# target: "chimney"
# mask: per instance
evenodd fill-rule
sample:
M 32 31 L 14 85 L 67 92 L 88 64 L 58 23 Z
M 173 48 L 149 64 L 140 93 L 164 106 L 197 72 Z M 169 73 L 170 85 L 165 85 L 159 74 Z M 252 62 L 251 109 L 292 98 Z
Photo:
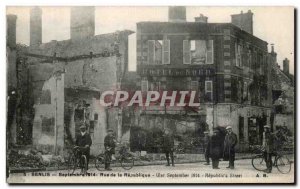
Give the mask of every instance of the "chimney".
M 30 14 L 30 46 L 36 45 L 40 45 L 42 42 L 42 12 L 41 8 L 37 7 L 35 7 L 31 9 Z
M 202 14 L 201 13 L 199 17 L 195 17 L 195 22 L 203 23 L 207 23 L 208 21 L 208 17 L 207 17 Z
M 283 72 L 287 75 L 289 75 L 289 61 L 286 57 L 283 61 Z
M 72 7 L 71 10 L 71 19 L 70 27 L 71 39 L 74 40 L 82 39 L 90 37 L 93 37 L 95 34 L 95 8 L 93 7 Z
M 169 22 L 186 22 L 186 7 L 182 6 L 170 6 L 168 10 L 168 16 Z
M 7 46 L 11 48 L 15 48 L 16 46 L 16 24 L 17 16 L 15 15 L 10 14 L 8 15 L 7 16 L 6 30 L 7 34 L 6 35 L 7 39 Z
M 250 9 L 247 13 L 243 13 L 242 10 L 240 14 L 237 14 L 231 15 L 231 23 L 237 26 L 243 30 L 251 34 L 253 34 L 253 14 Z

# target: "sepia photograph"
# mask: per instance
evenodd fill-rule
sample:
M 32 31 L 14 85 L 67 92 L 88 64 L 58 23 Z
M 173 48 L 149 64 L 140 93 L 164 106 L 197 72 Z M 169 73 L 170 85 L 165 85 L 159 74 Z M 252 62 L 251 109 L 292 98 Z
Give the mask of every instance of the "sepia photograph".
M 295 6 L 258 6 L 238 7 L 222 6 L 91 6 L 6 6 L 6 46 L 6 183 L 11 184 L 72 184 L 76 183 L 89 184 L 290 184 L 295 184 L 296 163 L 295 150 L 296 143 L 295 98 Z

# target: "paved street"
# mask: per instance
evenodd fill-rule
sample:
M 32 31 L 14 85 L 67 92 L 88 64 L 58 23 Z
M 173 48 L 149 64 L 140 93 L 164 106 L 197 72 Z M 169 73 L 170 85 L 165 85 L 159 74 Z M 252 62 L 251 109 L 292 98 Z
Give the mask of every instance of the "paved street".
M 95 182 L 99 183 L 104 182 L 148 182 L 152 183 L 159 182 L 195 182 L 199 183 L 232 182 L 292 182 L 294 173 L 293 166 L 291 172 L 288 174 L 282 174 L 274 167 L 272 174 L 267 174 L 257 171 L 252 167 L 250 158 L 245 160 L 240 160 L 236 161 L 236 169 L 234 170 L 227 169 L 228 162 L 220 162 L 220 169 L 213 169 L 209 166 L 203 165 L 203 162 L 199 163 L 183 164 L 178 164 L 174 167 L 168 167 L 164 165 L 142 166 L 136 166 L 129 170 L 125 170 L 120 167 L 113 167 L 113 171 L 99 171 L 92 167 L 88 172 L 91 174 L 88 176 L 70 176 L 66 170 L 31 173 L 27 173 L 26 177 L 22 178 L 28 178 L 45 177 L 45 180 L 56 178 L 65 182 L 69 179 L 69 182 L 80 182 L 80 180 L 86 182 Z M 11 180 L 17 175 L 21 176 L 23 174 L 13 174 Z M 81 172 L 78 169 L 75 174 Z

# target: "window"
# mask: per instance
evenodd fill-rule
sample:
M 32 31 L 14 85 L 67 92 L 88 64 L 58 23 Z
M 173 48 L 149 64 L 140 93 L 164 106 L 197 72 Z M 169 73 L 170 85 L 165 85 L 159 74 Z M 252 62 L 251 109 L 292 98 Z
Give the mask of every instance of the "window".
M 186 64 L 213 64 L 214 59 L 213 58 L 213 40 L 184 40 L 183 43 L 183 63 Z
M 148 90 L 148 81 L 147 80 L 143 80 L 142 82 L 141 80 L 141 91 L 143 92 L 147 92 Z
M 170 64 L 170 41 L 168 40 L 149 40 L 148 43 L 148 64 L 159 64 L 157 65 L 164 64 Z
M 236 43 L 235 46 L 236 61 L 236 65 L 237 67 L 241 67 L 242 65 L 242 57 L 241 59 L 242 46 Z
M 211 102 L 213 98 L 213 86 L 212 81 L 205 81 L 205 100 L 209 102 Z
M 247 53 L 248 58 L 247 62 L 248 60 L 248 65 L 250 69 L 252 65 L 252 53 L 250 49 L 249 49 Z
M 246 82 L 244 82 L 243 91 L 243 97 L 244 101 L 247 101 L 248 99 L 248 83 Z
M 158 81 L 156 82 L 151 82 L 150 86 L 150 90 L 153 91 L 160 91 L 160 82 Z
M 191 81 L 191 83 L 190 90 L 193 91 L 198 91 L 198 81 Z

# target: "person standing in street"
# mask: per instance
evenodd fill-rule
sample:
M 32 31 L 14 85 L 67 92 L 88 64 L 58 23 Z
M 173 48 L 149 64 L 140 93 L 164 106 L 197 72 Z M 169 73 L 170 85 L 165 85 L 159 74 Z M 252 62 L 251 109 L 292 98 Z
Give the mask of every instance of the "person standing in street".
M 209 153 L 209 133 L 210 132 L 206 131 L 204 133 L 204 151 L 205 159 L 206 163 L 203 165 L 208 165 L 210 164 Z
M 229 166 L 225 168 L 227 168 L 234 169 L 235 153 L 235 147 L 237 143 L 237 135 L 232 131 L 232 127 L 231 126 L 227 126 L 226 129 L 227 133 L 225 137 L 224 144 L 224 159 L 227 160 L 228 158 L 229 162 Z
M 262 143 L 263 142 L 262 146 L 264 150 L 264 156 L 266 164 L 267 169 L 264 171 L 267 173 L 271 173 L 272 171 L 272 154 L 274 150 L 274 136 L 270 129 L 272 128 L 268 125 L 265 125 L 264 128 L 263 139 Z
M 110 164 L 111 162 L 112 156 L 115 152 L 115 148 L 116 142 L 115 138 L 113 134 L 113 130 L 109 129 L 107 134 L 104 140 L 105 154 L 105 170 L 109 170 L 107 171 L 113 170 L 110 168 Z
M 219 159 L 221 158 L 222 154 L 222 144 L 223 142 L 221 137 L 220 136 L 220 131 L 216 129 L 213 130 L 213 134 L 210 138 L 209 143 L 210 156 L 212 160 L 212 168 L 215 169 L 219 169 Z
M 172 134 L 171 134 L 169 130 L 165 130 L 163 137 L 163 146 L 165 154 L 166 154 L 167 164 L 166 166 L 170 166 L 170 160 L 169 158 L 171 157 L 172 166 L 175 166 L 174 161 L 174 138 Z
M 92 145 L 92 141 L 91 137 L 86 131 L 86 127 L 85 125 L 81 125 L 80 128 L 80 134 L 76 136 L 75 145 L 79 147 L 81 147 L 81 153 L 85 155 L 87 160 L 87 170 L 88 168 L 90 156 L 90 146 Z

